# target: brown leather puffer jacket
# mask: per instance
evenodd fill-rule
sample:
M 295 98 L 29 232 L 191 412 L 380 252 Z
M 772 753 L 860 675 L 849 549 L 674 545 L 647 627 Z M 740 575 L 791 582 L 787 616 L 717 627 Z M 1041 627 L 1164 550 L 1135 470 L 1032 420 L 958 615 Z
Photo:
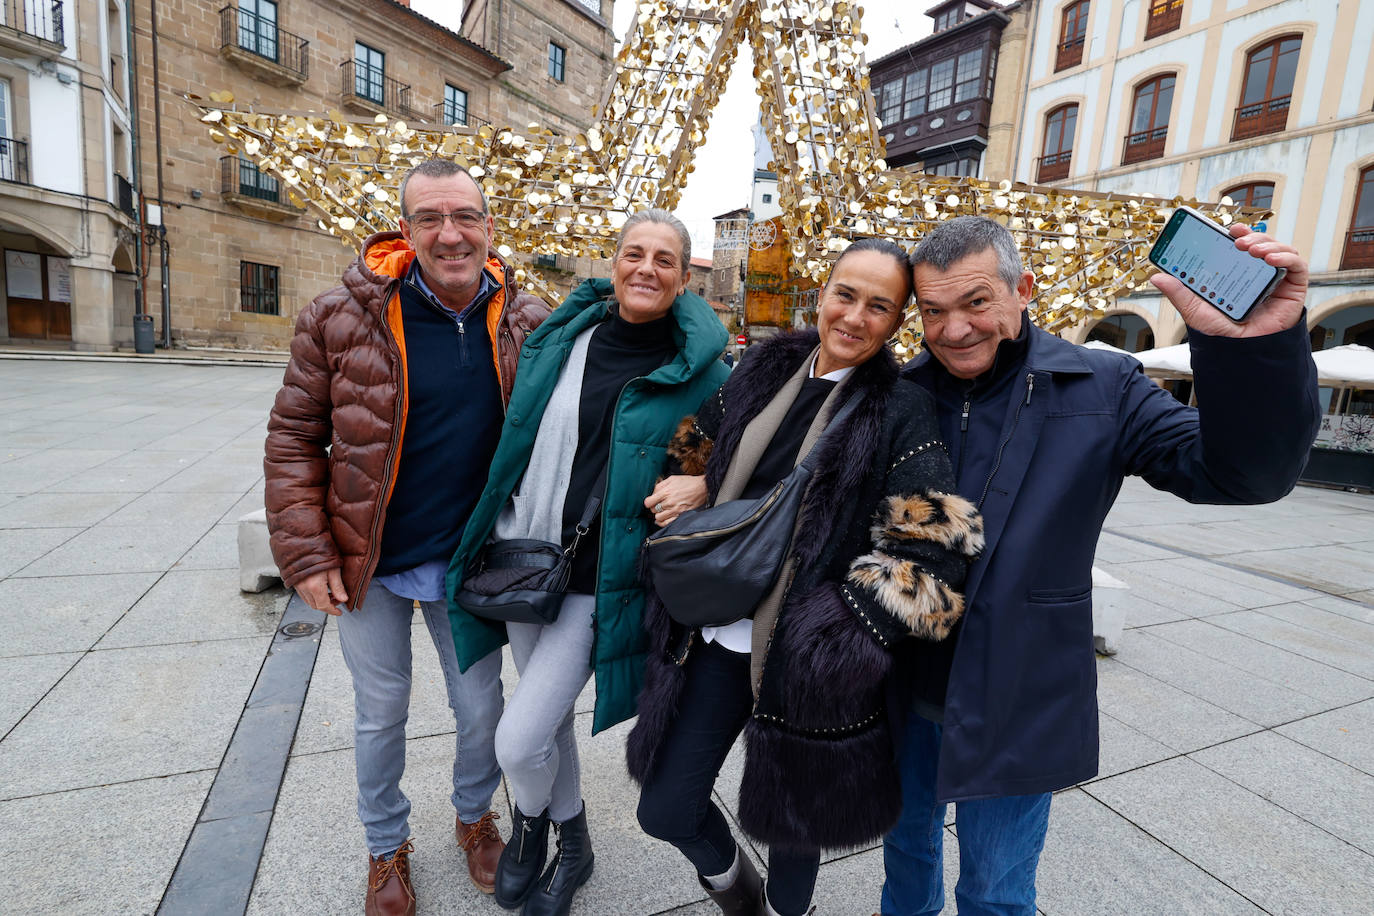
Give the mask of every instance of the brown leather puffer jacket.
M 270 417 L 265 451 L 266 503 L 271 549 L 285 584 L 290 587 L 313 573 L 340 567 L 351 609 L 360 606 L 379 557 L 379 542 L 401 446 L 406 416 L 404 334 L 400 316 L 399 286 L 415 255 L 398 231 L 370 236 L 360 256 L 344 272 L 341 285 L 320 295 L 298 316 L 290 359 Z M 551 312 L 544 300 L 518 289 L 513 274 L 494 251 L 489 251 L 486 271 L 501 287 L 489 302 L 486 316 L 504 405 L 508 403 L 522 342 Z M 480 487 L 486 470 L 473 484 Z

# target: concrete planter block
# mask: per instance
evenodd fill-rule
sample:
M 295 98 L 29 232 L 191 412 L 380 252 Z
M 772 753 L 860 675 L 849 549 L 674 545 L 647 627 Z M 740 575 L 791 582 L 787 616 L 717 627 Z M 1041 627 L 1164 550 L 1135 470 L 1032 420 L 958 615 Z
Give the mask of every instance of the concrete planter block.
M 1129 585 L 1098 568 L 1094 567 L 1092 571 L 1093 595 L 1092 593 L 1094 647 L 1099 654 L 1114 655 L 1118 650 L 1124 626 L 1124 610 L 1121 601 Z
M 238 520 L 237 538 L 241 591 L 255 593 L 260 592 L 280 582 L 280 574 L 270 550 L 265 508 L 241 516 Z

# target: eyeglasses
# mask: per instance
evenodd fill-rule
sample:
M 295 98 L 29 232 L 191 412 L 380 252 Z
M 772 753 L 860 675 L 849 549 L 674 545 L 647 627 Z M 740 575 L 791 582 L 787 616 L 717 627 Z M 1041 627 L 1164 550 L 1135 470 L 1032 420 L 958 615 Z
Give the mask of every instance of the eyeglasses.
M 465 209 L 447 213 L 428 211 L 418 212 L 405 217 L 413 228 L 426 233 L 439 230 L 447 220 L 451 220 L 459 230 L 476 230 L 484 227 L 488 216 L 480 210 Z

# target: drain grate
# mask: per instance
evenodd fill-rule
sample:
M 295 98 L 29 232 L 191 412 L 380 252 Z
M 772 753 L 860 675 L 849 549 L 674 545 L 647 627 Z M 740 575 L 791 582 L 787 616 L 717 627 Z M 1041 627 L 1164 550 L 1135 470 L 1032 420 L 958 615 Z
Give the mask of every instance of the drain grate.
M 279 627 L 279 633 L 290 640 L 314 635 L 320 632 L 323 627 L 322 623 L 298 621 Z

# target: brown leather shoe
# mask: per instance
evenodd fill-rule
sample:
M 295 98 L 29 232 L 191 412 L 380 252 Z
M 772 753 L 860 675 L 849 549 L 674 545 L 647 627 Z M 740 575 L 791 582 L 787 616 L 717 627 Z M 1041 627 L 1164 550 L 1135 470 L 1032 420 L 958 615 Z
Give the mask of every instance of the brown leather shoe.
M 470 824 L 463 822 L 460 817 L 456 819 L 455 834 L 459 847 L 465 851 L 470 880 L 484 893 L 489 894 L 494 892 L 496 870 L 505 844 L 494 824 L 499 815 L 489 810 L 477 822 Z
M 413 852 L 413 844 L 408 841 L 389 858 L 369 857 L 369 873 L 365 909 L 366 916 L 415 916 L 416 904 L 410 877 L 409 854 Z

